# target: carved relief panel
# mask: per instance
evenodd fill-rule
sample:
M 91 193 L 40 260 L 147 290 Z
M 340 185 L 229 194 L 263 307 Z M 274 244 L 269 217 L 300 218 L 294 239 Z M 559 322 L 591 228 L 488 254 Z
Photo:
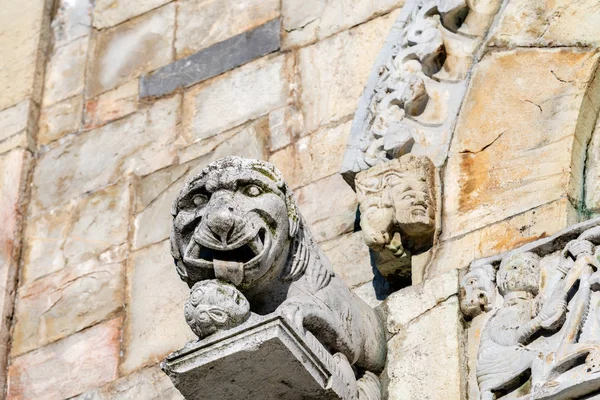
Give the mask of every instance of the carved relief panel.
M 600 271 L 600 219 L 595 219 L 575 226 L 549 238 L 539 240 L 503 255 L 473 262 L 461 281 L 461 310 L 470 320 L 469 337 L 469 361 L 471 373 L 469 381 L 469 398 L 486 400 L 499 399 L 562 399 L 585 398 L 593 394 L 600 394 Z

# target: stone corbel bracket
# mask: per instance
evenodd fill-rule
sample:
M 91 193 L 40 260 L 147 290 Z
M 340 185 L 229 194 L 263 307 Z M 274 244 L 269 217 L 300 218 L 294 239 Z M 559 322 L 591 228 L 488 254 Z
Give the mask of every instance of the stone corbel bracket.
M 354 118 L 341 172 L 348 183 L 354 187 L 355 174 L 390 158 L 395 158 L 408 152 L 429 157 L 438 168 L 445 160 L 455 119 L 466 88 L 466 77 L 474 56 L 500 4 L 500 0 L 487 0 L 479 2 L 460 0 L 414 0 L 407 2 L 394 25 L 378 58 L 362 95 Z

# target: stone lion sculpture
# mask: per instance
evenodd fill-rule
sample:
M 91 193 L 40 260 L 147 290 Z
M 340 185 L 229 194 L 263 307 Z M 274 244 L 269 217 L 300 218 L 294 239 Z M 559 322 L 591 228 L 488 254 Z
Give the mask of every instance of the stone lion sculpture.
M 385 336 L 382 324 L 375 312 L 351 291 L 333 271 L 329 261 L 314 240 L 299 212 L 293 195 L 279 171 L 269 163 L 237 157 L 225 157 L 209 165 L 199 174 L 188 180 L 173 204 L 172 214 L 174 218 L 171 237 L 171 249 L 179 276 L 191 287 L 202 281 L 215 279 L 232 284 L 247 298 L 252 312 L 262 315 L 277 312 L 301 332 L 308 330 L 327 348 L 334 354 L 340 353 L 365 376 L 372 382 L 374 375 L 382 371 L 386 359 Z

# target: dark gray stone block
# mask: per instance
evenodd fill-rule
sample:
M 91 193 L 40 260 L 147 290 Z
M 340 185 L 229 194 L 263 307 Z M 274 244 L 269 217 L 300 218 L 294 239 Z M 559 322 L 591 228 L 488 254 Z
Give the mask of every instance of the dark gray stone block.
M 263 56 L 276 51 L 280 49 L 280 19 L 274 19 L 258 27 L 211 46 L 185 58 L 176 61 L 140 78 L 140 97 L 156 97 L 166 95 L 182 87 L 187 87 L 223 73 Z

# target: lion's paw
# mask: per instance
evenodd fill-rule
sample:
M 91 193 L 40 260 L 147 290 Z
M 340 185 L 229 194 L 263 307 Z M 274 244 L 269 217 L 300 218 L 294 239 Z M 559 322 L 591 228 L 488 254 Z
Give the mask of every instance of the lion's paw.
M 284 303 L 277 309 L 277 313 L 283 317 L 298 333 L 305 334 L 304 321 L 304 314 L 301 308 L 298 304 L 290 303 Z

